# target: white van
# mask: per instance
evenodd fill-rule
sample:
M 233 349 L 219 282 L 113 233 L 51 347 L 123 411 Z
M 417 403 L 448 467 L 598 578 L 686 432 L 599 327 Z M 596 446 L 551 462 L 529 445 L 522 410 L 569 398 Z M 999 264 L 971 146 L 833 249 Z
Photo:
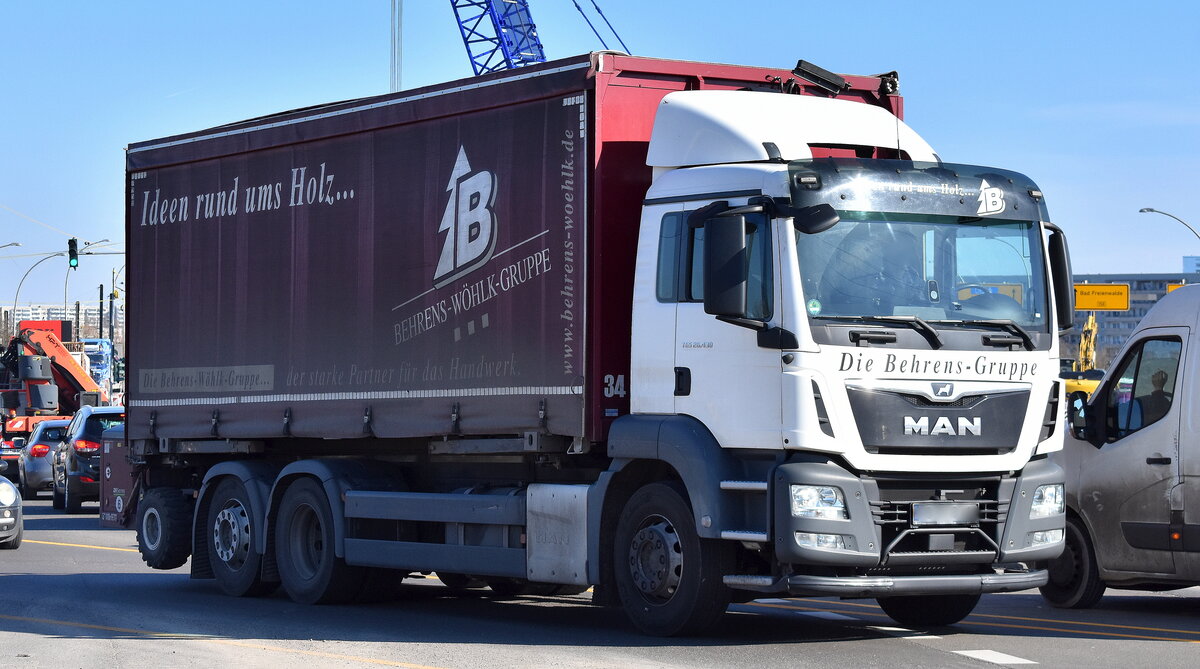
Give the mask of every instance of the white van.
M 1146 314 L 1089 400 L 1082 392 L 1069 395 L 1070 432 L 1063 451 L 1053 454 L 1065 471 L 1068 518 L 1065 549 L 1060 558 L 1048 564 L 1051 579 L 1040 591 L 1052 605 L 1064 608 L 1087 608 L 1098 602 L 1106 587 L 1141 590 L 1166 590 L 1200 585 L 1200 343 L 1190 340 L 1191 333 L 1200 334 L 1200 286 L 1190 286 L 1168 293 Z

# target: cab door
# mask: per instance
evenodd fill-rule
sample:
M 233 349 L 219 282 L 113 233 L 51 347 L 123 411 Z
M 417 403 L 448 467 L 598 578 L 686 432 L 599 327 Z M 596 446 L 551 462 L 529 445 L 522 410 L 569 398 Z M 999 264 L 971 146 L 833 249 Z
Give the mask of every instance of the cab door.
M 744 318 L 737 324 L 704 312 L 704 227 L 689 226 L 687 216 L 683 217 L 680 284 L 675 337 L 675 413 L 693 416 L 706 425 L 724 448 L 780 448 L 782 420 L 782 363 L 780 350 L 759 346 L 759 331 L 746 325 L 757 323 L 769 326 L 779 321 L 780 301 L 776 245 L 770 220 L 764 213 L 753 213 L 745 217 L 746 239 L 745 258 L 748 281 Z
M 1078 493 L 1081 507 L 1094 533 L 1098 563 L 1107 570 L 1171 575 L 1176 571 L 1171 539 L 1172 510 L 1181 508 L 1179 435 L 1181 402 L 1174 402 L 1188 328 L 1157 328 L 1144 331 L 1141 339 L 1129 348 L 1095 402 L 1104 402 L 1099 416 L 1104 420 L 1098 452 L 1082 466 Z

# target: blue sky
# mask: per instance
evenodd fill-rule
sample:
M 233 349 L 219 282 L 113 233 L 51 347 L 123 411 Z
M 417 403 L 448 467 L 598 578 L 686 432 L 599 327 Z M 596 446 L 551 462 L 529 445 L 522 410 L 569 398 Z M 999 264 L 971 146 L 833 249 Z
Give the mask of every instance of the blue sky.
M 1166 216 L 1137 213 L 1144 206 L 1167 211 L 1199 227 L 1200 88 L 1195 80 L 1200 64 L 1200 2 L 1014 1 L 1001 3 L 750 0 L 728 3 L 703 0 L 600 0 L 601 7 L 633 53 L 660 57 L 788 67 L 801 57 L 835 72 L 862 74 L 899 70 L 907 121 L 948 161 L 998 166 L 1026 173 L 1041 184 L 1053 219 L 1068 231 L 1076 272 L 1180 272 L 1182 255 L 1200 255 L 1200 239 Z M 69 2 L 61 0 L 0 4 L 0 91 L 0 243 L 21 242 L 0 252 L 0 305 L 11 304 L 18 279 L 43 255 L 65 249 L 67 237 L 118 242 L 97 250 L 122 250 L 124 148 L 127 144 L 309 105 L 388 92 L 391 69 L 390 1 L 341 1 Z M 412 88 L 472 74 L 448 0 L 406 0 L 404 14 L 403 87 Z M 549 57 L 557 58 L 602 48 L 570 0 L 529 0 Z M 119 255 L 85 256 L 68 283 L 68 301 L 94 301 L 124 262 Z M 64 298 L 65 259 L 54 258 L 33 269 L 21 290 L 20 302 L 59 302 Z M 590 0 L 578 0 L 596 22 Z

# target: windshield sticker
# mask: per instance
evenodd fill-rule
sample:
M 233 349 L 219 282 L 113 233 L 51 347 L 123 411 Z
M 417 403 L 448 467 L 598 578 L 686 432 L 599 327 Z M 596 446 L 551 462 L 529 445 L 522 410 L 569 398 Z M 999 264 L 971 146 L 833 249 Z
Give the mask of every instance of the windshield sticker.
M 816 316 L 820 314 L 822 310 L 822 306 L 820 301 L 816 299 L 810 299 L 807 303 L 807 309 L 808 313 L 812 316 Z
M 976 214 L 982 216 L 993 215 L 1005 212 L 1006 206 L 1003 189 L 999 188 L 991 187 L 986 180 L 982 180 L 980 192 L 977 198 L 980 204 Z

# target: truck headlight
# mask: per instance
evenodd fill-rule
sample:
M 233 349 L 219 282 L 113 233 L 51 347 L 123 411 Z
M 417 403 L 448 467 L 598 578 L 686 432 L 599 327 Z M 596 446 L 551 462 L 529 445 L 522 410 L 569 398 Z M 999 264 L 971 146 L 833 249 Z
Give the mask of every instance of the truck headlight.
M 1065 513 L 1064 494 L 1064 484 L 1050 484 L 1040 486 L 1036 489 L 1033 498 L 1030 514 L 1031 519 L 1048 517 Z
M 842 489 L 831 486 L 790 485 L 791 513 L 793 517 L 832 519 L 848 519 Z
M 13 506 L 18 500 L 19 496 L 16 487 L 6 479 L 0 479 L 0 506 Z

